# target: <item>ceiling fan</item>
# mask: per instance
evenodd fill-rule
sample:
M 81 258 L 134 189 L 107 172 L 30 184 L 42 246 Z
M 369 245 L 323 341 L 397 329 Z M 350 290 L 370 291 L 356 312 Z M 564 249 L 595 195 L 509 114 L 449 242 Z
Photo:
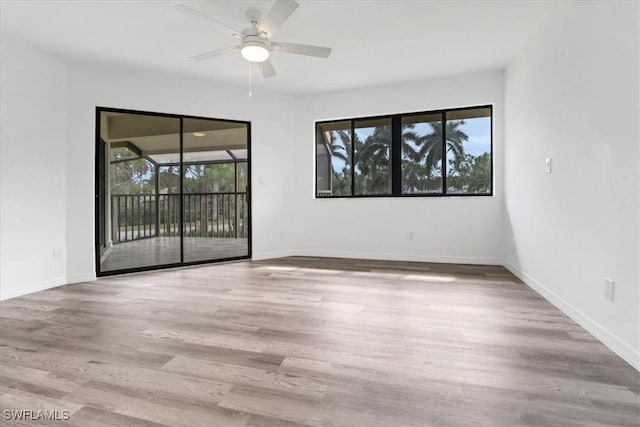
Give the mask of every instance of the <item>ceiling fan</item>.
M 331 48 L 316 46 L 274 41 L 270 39 L 280 27 L 296 9 L 299 5 L 295 0 L 277 0 L 270 11 L 260 20 L 255 11 L 250 11 L 246 14 L 251 23 L 251 27 L 238 31 L 215 19 L 185 4 L 178 4 L 176 8 L 187 15 L 205 18 L 216 24 L 218 28 L 240 41 L 240 45 L 205 52 L 191 57 L 194 61 L 203 61 L 233 51 L 240 51 L 242 57 L 248 61 L 258 63 L 265 78 L 276 76 L 276 72 L 269 58 L 271 52 L 279 52 L 311 56 L 323 58 L 328 58 L 331 52 Z

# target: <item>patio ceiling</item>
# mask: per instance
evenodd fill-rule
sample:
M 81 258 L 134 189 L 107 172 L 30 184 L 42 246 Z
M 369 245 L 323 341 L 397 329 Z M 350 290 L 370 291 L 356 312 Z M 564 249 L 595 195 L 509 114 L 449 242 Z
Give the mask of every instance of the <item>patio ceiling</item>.
M 111 147 L 126 147 L 137 157 L 145 157 L 159 164 L 174 164 L 180 162 L 180 122 L 178 118 L 135 114 L 103 112 L 103 119 L 107 118 L 107 127 L 102 133 L 102 137 L 109 142 Z M 245 123 L 206 119 L 183 119 L 183 162 L 205 162 L 247 160 L 246 142 L 248 129 Z

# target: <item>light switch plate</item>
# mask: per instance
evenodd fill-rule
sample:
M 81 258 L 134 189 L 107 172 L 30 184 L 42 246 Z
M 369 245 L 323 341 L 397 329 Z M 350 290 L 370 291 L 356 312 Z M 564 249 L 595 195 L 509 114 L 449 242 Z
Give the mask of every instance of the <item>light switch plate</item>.
M 615 283 L 612 279 L 606 278 L 604 278 L 604 295 L 607 300 L 613 302 L 614 300 L 614 293 Z
M 551 172 L 551 158 L 546 158 L 545 163 L 545 169 L 547 174 L 550 174 Z

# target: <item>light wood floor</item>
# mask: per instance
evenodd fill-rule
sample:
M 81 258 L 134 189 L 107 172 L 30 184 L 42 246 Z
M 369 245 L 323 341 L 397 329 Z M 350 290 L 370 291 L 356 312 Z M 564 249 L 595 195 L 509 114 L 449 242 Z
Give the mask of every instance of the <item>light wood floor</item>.
M 501 267 L 495 267 L 304 258 L 295 257 L 261 262 L 245 262 L 107 278 L 91 283 L 69 285 L 0 303 L 0 409 L 70 410 L 70 420 L 51 423 L 56 426 L 336 426 L 640 426 L 640 374 Z

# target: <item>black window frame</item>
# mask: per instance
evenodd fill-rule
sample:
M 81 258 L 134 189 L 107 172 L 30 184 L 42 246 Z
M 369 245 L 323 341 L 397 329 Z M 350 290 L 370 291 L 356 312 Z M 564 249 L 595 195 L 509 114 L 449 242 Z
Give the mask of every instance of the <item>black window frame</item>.
M 393 114 L 323 120 L 314 122 L 314 158 L 315 162 L 314 181 L 314 199 L 368 198 L 419 197 L 494 197 L 494 117 L 493 104 L 487 104 L 452 108 Z M 442 191 L 426 193 L 402 193 L 402 118 L 423 115 L 433 115 L 440 114 L 443 128 L 446 129 L 447 113 L 475 109 L 489 109 L 490 113 L 490 190 L 486 193 L 469 193 L 447 192 L 447 184 L 446 155 L 442 160 Z M 392 134 L 390 150 L 391 194 L 355 194 L 354 181 L 355 175 L 354 166 L 355 160 L 353 151 L 355 146 L 354 137 L 354 125 L 356 121 L 367 120 L 379 120 L 382 119 L 391 119 Z M 351 195 L 338 195 L 318 196 L 318 151 L 317 147 L 318 127 L 323 124 L 335 123 L 337 122 L 350 122 L 351 130 L 351 155 L 350 159 L 351 181 Z M 446 132 L 443 131 L 443 152 L 446 152 Z

